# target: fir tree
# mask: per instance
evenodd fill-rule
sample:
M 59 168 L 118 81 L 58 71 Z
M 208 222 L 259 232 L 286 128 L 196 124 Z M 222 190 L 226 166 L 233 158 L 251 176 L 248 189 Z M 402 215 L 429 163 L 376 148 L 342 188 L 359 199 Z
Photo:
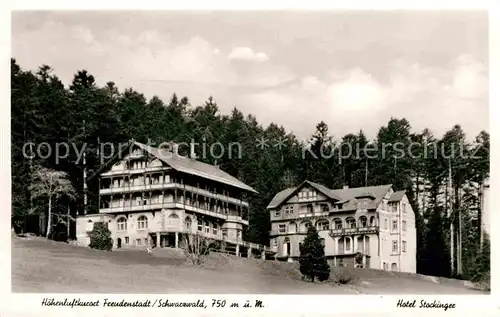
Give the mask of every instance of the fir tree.
M 323 245 L 322 245 L 318 234 L 316 230 L 313 226 L 310 226 L 306 237 L 300 247 L 300 259 L 299 257 L 300 271 L 303 276 L 310 279 L 313 283 L 316 277 L 320 281 L 324 281 L 328 279 L 330 275 L 330 268 L 326 259 Z

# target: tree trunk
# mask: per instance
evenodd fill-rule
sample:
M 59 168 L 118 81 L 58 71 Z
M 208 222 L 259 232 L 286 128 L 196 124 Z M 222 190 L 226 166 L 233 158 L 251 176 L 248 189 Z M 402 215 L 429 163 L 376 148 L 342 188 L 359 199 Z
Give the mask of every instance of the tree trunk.
M 484 181 L 481 177 L 481 179 L 478 190 L 479 203 L 478 214 L 478 222 L 479 242 L 480 250 L 482 249 L 483 241 L 483 236 L 482 215 L 484 203 L 483 201 L 484 195 Z
M 48 216 L 47 225 L 46 238 L 48 238 L 51 230 L 52 221 L 51 212 L 51 203 L 52 205 L 51 197 L 49 197 L 48 206 Z
M 70 212 L 70 207 L 68 204 L 67 219 L 66 225 L 67 227 L 67 240 L 69 243 L 70 237 L 70 215 L 71 217 Z

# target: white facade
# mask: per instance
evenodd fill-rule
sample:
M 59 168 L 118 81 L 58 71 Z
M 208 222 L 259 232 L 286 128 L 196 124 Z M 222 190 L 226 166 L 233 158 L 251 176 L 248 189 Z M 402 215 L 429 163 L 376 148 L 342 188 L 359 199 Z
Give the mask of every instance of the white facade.
M 270 203 L 271 237 L 270 246 L 276 252 L 278 259 L 290 261 L 296 260 L 300 255 L 299 246 L 306 236 L 308 226 L 315 226 L 324 245 L 325 254 L 333 265 L 340 265 L 357 266 L 355 259 L 356 254 L 362 254 L 362 267 L 416 273 L 416 239 L 415 216 L 407 197 L 401 192 L 394 193 L 390 186 L 372 187 L 367 187 L 365 191 L 359 188 L 332 191 L 322 187 L 311 186 L 310 182 L 306 182 L 293 191 L 285 190 L 284 199 L 276 204 Z M 304 191 L 309 193 L 304 197 Z M 370 191 L 375 191 L 371 196 Z

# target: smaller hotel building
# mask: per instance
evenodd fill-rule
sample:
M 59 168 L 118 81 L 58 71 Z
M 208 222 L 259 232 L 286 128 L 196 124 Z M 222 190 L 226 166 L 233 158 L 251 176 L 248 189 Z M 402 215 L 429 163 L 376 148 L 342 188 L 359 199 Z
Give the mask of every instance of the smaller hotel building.
M 161 248 L 167 247 L 180 248 L 185 242 L 186 234 L 198 234 L 214 240 L 225 242 L 226 250 L 239 255 L 263 255 L 266 251 L 264 246 L 244 241 L 242 237 L 244 228 L 248 225 L 248 195 L 256 193 L 254 189 L 215 166 L 179 155 L 174 147 L 173 151 L 155 148 L 133 141 L 99 170 L 96 174 L 99 178 L 99 213 L 82 215 L 77 218 L 77 241 L 79 245 L 88 246 L 90 242 L 88 234 L 93 228 L 93 224 L 98 221 L 107 223 L 112 236 L 114 249 L 129 248 L 144 248 L 149 245 Z
M 416 273 L 416 238 L 415 215 L 404 191 L 393 191 L 392 185 L 386 185 L 356 188 L 330 189 L 320 184 L 305 181 L 300 186 L 286 189 L 276 194 L 268 206 L 271 221 L 270 246 L 280 260 L 289 261 L 299 260 L 300 246 L 306 235 L 309 226 L 316 226 L 328 260 L 334 266 L 358 266 L 355 259 L 357 254 L 362 254 L 362 266 L 368 268 Z

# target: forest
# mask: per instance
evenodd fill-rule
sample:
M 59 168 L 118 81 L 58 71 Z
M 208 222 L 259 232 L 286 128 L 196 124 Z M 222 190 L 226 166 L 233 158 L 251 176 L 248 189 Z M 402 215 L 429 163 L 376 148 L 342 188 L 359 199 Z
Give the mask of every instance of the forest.
M 269 217 L 266 207 L 275 194 L 285 188 L 298 185 L 306 179 L 332 188 L 353 187 L 393 184 L 395 190 L 406 190 L 417 219 L 417 271 L 423 274 L 470 279 L 477 279 L 489 274 L 489 238 L 481 231 L 482 199 L 483 186 L 489 177 L 489 163 L 490 135 L 485 130 L 474 136 L 466 135 L 459 123 L 453 124 L 443 136 L 436 136 L 428 129 L 413 131 L 410 122 L 404 118 L 391 118 L 385 126 L 381 126 L 375 138 L 369 140 L 362 131 L 353 131 L 343 136 L 330 136 L 327 123 L 321 122 L 311 129 L 311 138 L 305 143 L 276 122 L 264 127 L 254 115 L 241 113 L 235 106 L 228 114 L 221 113 L 215 97 L 208 96 L 204 104 L 193 106 L 187 96 L 177 96 L 173 90 L 168 101 L 155 96 L 149 99 L 132 88 L 120 89 L 112 81 L 100 87 L 93 76 L 85 70 L 76 71 L 71 84 L 66 87 L 48 65 L 41 65 L 37 71 L 24 70 L 15 60 L 11 58 L 11 128 L 12 226 L 21 231 L 31 230 L 33 217 L 45 217 L 48 202 L 46 197 L 35 193 L 36 174 L 41 168 L 67 175 L 72 192 L 51 202 L 54 217 L 50 220 L 51 238 L 68 232 L 60 224 L 64 218 L 70 224 L 69 239 L 74 235 L 75 217 L 83 212 L 85 195 L 88 214 L 98 212 L 97 200 L 98 188 L 96 178 L 91 178 L 84 187 L 84 174 L 91 175 L 102 166 L 100 156 L 105 155 L 99 145 L 103 143 L 122 144 L 134 138 L 137 142 L 159 144 L 167 141 L 229 144 L 234 141 L 241 145 L 241 155 L 226 150 L 222 157 L 216 159 L 197 153 L 201 160 L 219 167 L 257 190 L 260 194 L 250 196 L 249 226 L 245 234 L 247 240 L 268 245 Z M 412 155 L 401 155 L 392 147 L 386 148 L 384 155 L 344 155 L 344 149 L 370 147 L 380 150 L 387 144 L 400 144 L 407 148 L 414 144 Z M 62 155 L 46 150 L 60 143 L 74 144 L 75 148 L 85 150 L 85 162 L 74 150 Z M 283 140 L 283 147 L 272 146 L 262 149 L 256 146 L 256 139 Z M 28 143 L 45 146 L 32 156 L 26 154 Z M 327 148 L 333 155 L 323 155 Z

